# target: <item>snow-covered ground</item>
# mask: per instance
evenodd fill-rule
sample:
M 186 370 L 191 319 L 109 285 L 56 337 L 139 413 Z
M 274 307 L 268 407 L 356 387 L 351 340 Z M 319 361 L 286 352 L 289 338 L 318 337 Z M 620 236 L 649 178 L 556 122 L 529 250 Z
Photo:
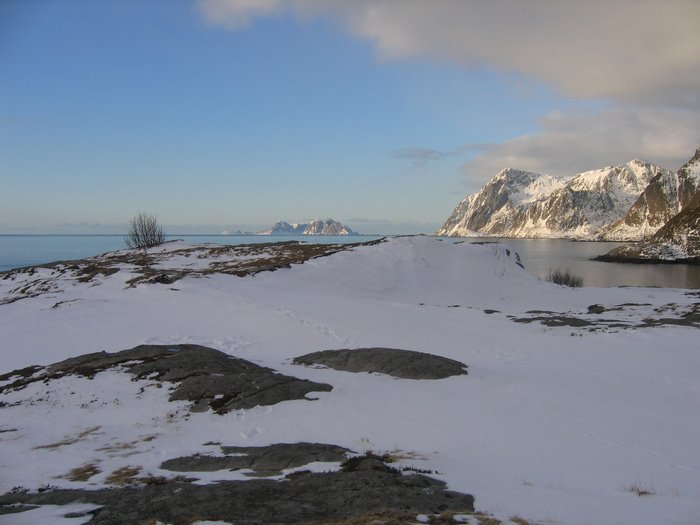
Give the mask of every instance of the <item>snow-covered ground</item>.
M 281 270 L 242 277 L 221 274 L 191 275 L 170 284 L 143 283 L 129 287 L 129 268 L 83 282 L 43 270 L 0 281 L 0 373 L 36 364 L 44 365 L 89 352 L 122 350 L 141 344 L 198 343 L 291 375 L 333 385 L 333 391 L 314 393 L 315 401 L 298 400 L 220 415 L 188 412 L 186 402 L 169 402 L 167 388 L 114 371 L 99 372 L 93 380 L 71 376 L 2 395 L 0 413 L 0 494 L 20 485 L 34 491 L 42 486 L 91 488 L 105 485 L 108 475 L 121 467 L 138 467 L 140 475 L 173 476 L 158 467 L 164 459 L 197 453 L 216 454 L 217 447 L 207 443 L 252 446 L 304 441 L 336 444 L 360 452 L 403 451 L 403 464 L 436 471 L 450 489 L 475 495 L 477 508 L 506 521 L 515 514 L 536 523 L 583 525 L 698 524 L 700 520 L 700 350 L 697 326 L 642 326 L 645 321 L 687 313 L 700 297 L 687 290 L 648 288 L 567 288 L 540 281 L 518 266 L 514 253 L 502 245 L 457 243 L 424 237 L 407 237 L 355 248 Z M 438 380 L 413 380 L 292 365 L 291 358 L 319 350 L 364 347 L 402 348 L 440 355 L 467 363 L 469 374 Z M 607 322 L 593 326 L 551 326 L 513 321 L 544 314 Z M 3 304 L 2 299 L 24 279 L 47 279 L 43 294 Z M 196 473 L 201 482 L 245 478 L 245 472 Z M 99 471 L 87 481 L 68 481 L 70 470 L 90 464 Z M 42 521 L 64 523 L 54 509 L 43 509 Z M 590 313 L 587 306 L 597 304 L 609 309 L 602 314 Z M 0 523 L 12 523 L 20 514 L 0 516 Z M 337 468 L 337 464 L 316 464 L 318 470 Z M 185 257 L 180 264 L 202 263 Z

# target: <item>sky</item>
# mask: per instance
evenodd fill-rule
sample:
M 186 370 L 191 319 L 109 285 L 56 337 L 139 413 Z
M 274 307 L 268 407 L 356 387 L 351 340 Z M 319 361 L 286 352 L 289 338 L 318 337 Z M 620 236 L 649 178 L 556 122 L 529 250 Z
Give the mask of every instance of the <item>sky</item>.
M 156 215 L 168 233 L 217 233 L 223 229 L 255 231 L 279 221 L 304 222 L 317 217 L 339 219 L 361 233 L 430 233 L 441 225 L 459 201 L 505 167 L 566 175 L 641 158 L 675 170 L 692 156 L 700 141 L 700 1 L 658 1 L 433 0 L 175 0 L 0 0 L 0 233 L 124 233 L 129 218 L 142 210 Z

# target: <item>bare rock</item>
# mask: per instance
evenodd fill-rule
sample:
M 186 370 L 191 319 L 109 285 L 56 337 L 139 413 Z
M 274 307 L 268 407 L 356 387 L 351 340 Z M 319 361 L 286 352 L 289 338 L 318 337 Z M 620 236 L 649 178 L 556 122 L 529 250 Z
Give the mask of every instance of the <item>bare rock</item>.
M 89 525 L 114 525 L 126 523 L 152 523 L 159 522 L 185 525 L 197 520 L 224 520 L 243 525 L 294 523 L 345 518 L 378 512 L 397 511 L 408 513 L 434 514 L 448 512 L 472 512 L 474 507 L 474 498 L 470 495 L 446 490 L 445 483 L 420 474 L 409 475 L 372 469 L 349 472 L 317 473 L 288 479 L 282 482 L 270 480 L 227 481 L 205 485 L 170 482 L 137 488 L 130 487 L 93 490 L 57 490 L 40 493 L 6 494 L 0 497 L 0 509 L 13 509 L 18 503 L 28 510 L 30 505 L 65 505 L 76 502 L 91 503 L 102 507 L 90 513 Z
M 293 364 L 310 365 L 321 365 L 338 370 L 352 372 L 373 372 L 387 374 L 398 378 L 415 379 L 440 379 L 457 375 L 467 375 L 466 365 L 458 361 L 443 357 L 415 351 L 383 348 L 363 348 L 353 349 L 329 350 L 311 353 L 293 359 Z
M 211 456 L 197 455 L 170 459 L 162 463 L 160 468 L 167 470 L 181 472 L 202 472 L 222 470 L 229 470 L 250 469 L 257 472 L 278 473 L 286 469 L 299 467 L 314 462 L 340 462 L 346 460 L 349 450 L 335 445 L 301 442 L 303 443 L 282 443 L 261 447 L 248 447 L 226 446 L 220 447 L 225 456 Z
M 101 352 L 88 354 L 69 359 L 44 367 L 31 367 L 6 374 L 8 379 L 17 378 L 12 382 L 0 388 L 0 392 L 12 389 L 20 389 L 29 384 L 38 381 L 47 381 L 67 375 L 80 375 L 89 377 L 108 369 L 119 369 L 140 378 L 176 383 L 170 397 L 170 401 L 183 400 L 193 401 L 193 411 L 202 411 L 208 407 L 221 414 L 237 409 L 245 409 L 260 405 L 273 405 L 286 400 L 305 399 L 308 393 L 316 391 L 331 391 L 332 386 L 280 374 L 250 362 L 204 346 L 186 344 L 182 345 L 144 345 L 114 353 Z

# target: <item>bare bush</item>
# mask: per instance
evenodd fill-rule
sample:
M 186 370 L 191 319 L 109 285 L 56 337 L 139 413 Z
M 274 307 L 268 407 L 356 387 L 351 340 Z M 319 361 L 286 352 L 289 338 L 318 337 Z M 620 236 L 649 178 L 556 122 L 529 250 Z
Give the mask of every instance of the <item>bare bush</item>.
M 130 226 L 128 234 L 125 237 L 125 242 L 128 248 L 146 248 L 155 246 L 161 244 L 165 241 L 165 235 L 161 226 L 157 224 L 157 219 L 155 215 L 149 215 L 143 212 L 140 212 L 130 220 Z
M 647 496 L 655 495 L 656 493 L 654 489 L 650 487 L 644 487 L 638 483 L 625 487 L 624 490 L 628 492 L 632 493 L 640 497 Z
M 572 287 L 583 287 L 583 278 L 579 276 L 572 274 L 567 270 L 563 271 L 559 270 L 551 271 L 551 269 L 548 275 L 547 280 L 556 284 L 561 285 Z

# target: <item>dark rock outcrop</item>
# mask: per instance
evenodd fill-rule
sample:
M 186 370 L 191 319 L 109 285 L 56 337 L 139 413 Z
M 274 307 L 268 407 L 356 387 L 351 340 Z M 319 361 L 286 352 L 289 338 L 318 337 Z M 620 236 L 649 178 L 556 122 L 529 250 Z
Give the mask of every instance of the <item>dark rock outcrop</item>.
M 310 474 L 280 482 L 269 480 L 227 481 L 205 485 L 169 482 L 137 488 L 118 488 L 94 490 L 59 490 L 36 493 L 6 494 L 0 497 L 0 511 L 17 509 L 13 505 L 64 505 L 77 502 L 99 505 L 87 523 L 94 525 L 114 525 L 128 523 L 152 523 L 159 522 L 185 525 L 197 520 L 225 520 L 241 525 L 295 523 L 366 515 L 370 513 L 392 511 L 411 513 L 435 514 L 447 511 L 468 512 L 473 510 L 474 498 L 469 495 L 446 490 L 443 482 L 419 474 L 407 475 L 380 469 L 364 469 L 350 472 L 341 472 Z
M 312 365 L 321 365 L 338 370 L 352 372 L 373 372 L 385 374 L 400 378 L 413 379 L 440 379 L 457 375 L 467 375 L 466 365 L 455 360 L 430 354 L 408 350 L 380 348 L 329 350 L 311 353 L 293 359 L 293 364 Z
M 0 387 L 0 392 L 10 389 L 18 389 L 37 381 L 46 381 L 67 375 L 93 376 L 101 371 L 120 366 L 127 372 L 139 378 L 176 383 L 169 400 L 187 400 L 193 402 L 192 409 L 198 411 L 210 409 L 221 414 L 237 409 L 246 409 L 261 405 L 273 405 L 286 400 L 305 399 L 308 393 L 316 391 L 331 391 L 332 386 L 283 375 L 272 370 L 210 348 L 198 345 L 185 344 L 181 345 L 141 345 L 134 348 L 114 353 L 103 352 L 87 354 L 34 370 L 30 376 L 25 373 L 27 369 L 6 374 L 8 379 L 15 378 L 13 382 Z
M 259 473 L 278 473 L 286 469 L 299 467 L 314 462 L 340 462 L 346 460 L 349 450 L 335 445 L 312 443 L 282 443 L 261 447 L 248 447 L 226 446 L 220 447 L 225 456 L 214 456 L 196 455 L 169 459 L 162 463 L 160 468 L 167 470 L 181 472 L 208 472 L 220 470 L 229 470 L 250 469 Z

